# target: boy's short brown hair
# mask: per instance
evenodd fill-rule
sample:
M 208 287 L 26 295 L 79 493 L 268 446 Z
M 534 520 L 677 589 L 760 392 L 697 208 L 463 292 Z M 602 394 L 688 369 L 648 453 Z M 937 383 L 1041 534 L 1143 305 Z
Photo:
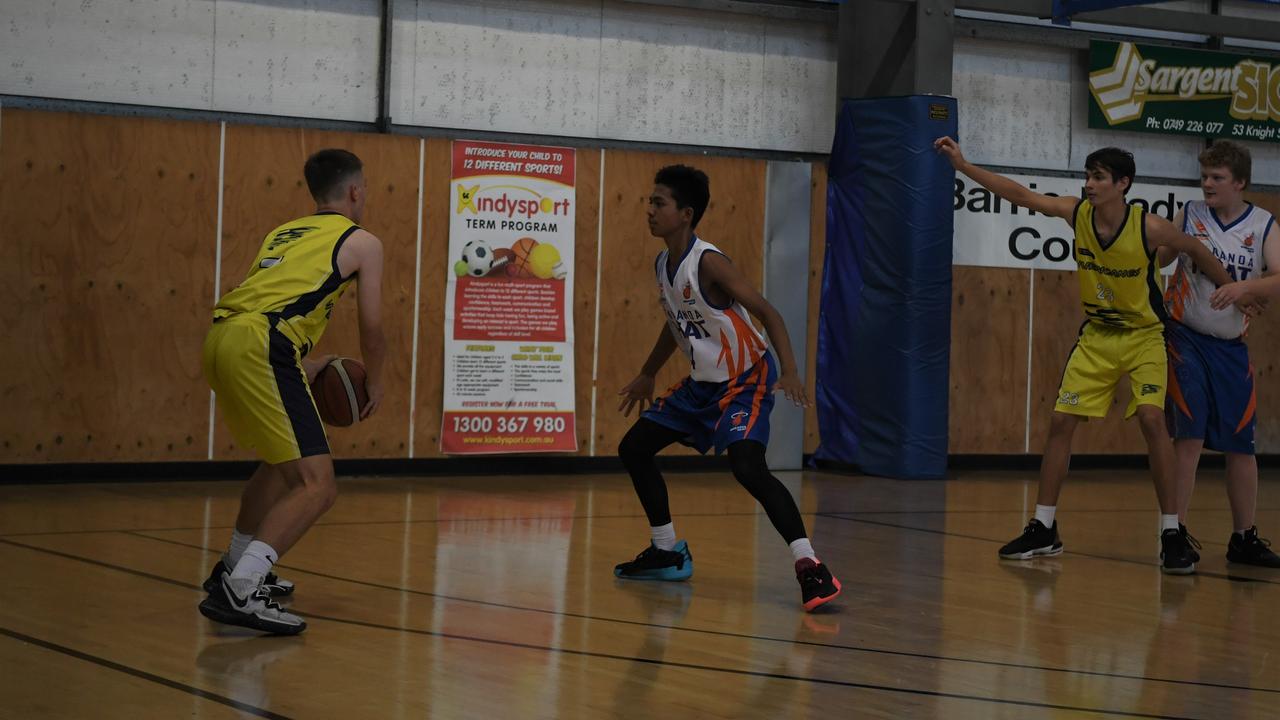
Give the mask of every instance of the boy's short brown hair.
M 1234 180 L 1244 180 L 1244 188 L 1248 189 L 1251 178 L 1251 156 L 1248 149 L 1241 144 L 1228 140 L 1216 140 L 1211 146 L 1202 151 L 1199 155 L 1199 163 L 1205 167 L 1224 167 L 1228 169 Z

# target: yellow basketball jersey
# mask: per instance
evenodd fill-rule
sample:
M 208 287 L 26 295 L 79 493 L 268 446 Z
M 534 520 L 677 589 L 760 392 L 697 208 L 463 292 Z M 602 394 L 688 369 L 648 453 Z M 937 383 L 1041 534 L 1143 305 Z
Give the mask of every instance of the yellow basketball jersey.
M 246 279 L 220 299 L 214 310 L 215 321 L 243 314 L 259 314 L 267 316 L 270 324 L 292 340 L 304 355 L 318 342 L 326 326 L 334 305 L 350 283 L 351 278 L 342 278 L 336 261 L 342 242 L 360 227 L 341 214 L 325 212 L 297 219 L 278 227 L 266 236 Z
M 1075 250 L 1083 309 L 1090 321 L 1121 328 L 1139 328 L 1164 323 L 1163 281 L 1154 253 L 1147 250 L 1145 239 L 1145 211 L 1140 205 L 1129 205 L 1127 216 L 1113 239 L 1105 243 L 1099 239 L 1095 224 L 1095 207 L 1085 198 L 1077 207 L 1074 219 Z

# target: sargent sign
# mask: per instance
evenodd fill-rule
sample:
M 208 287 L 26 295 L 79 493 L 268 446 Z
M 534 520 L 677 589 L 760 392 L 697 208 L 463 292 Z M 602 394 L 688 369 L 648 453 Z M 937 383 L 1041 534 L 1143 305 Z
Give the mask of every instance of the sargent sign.
M 1107 129 L 1218 137 L 1265 142 L 1280 142 L 1280 61 L 1238 54 L 1094 40 L 1090 42 L 1089 79 L 1089 127 Z

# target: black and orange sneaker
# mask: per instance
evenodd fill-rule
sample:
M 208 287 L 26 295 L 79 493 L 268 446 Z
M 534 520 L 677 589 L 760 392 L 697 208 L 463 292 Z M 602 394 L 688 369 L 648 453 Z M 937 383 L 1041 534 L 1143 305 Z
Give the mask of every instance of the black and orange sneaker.
M 810 612 L 836 598 L 842 590 L 840 582 L 833 576 L 825 565 L 812 558 L 803 558 L 795 562 L 796 576 L 801 588 L 803 606 L 806 611 Z

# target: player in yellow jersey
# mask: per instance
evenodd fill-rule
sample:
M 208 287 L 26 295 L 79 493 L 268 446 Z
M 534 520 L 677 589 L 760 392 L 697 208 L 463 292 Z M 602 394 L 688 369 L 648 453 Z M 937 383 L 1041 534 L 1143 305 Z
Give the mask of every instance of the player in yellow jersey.
M 213 620 L 279 634 L 295 634 L 305 629 L 305 621 L 283 610 L 271 597 L 292 593 L 292 585 L 275 577 L 271 567 L 334 503 L 337 491 L 329 446 L 308 385 L 328 359 L 305 359 L 326 328 L 332 308 L 352 281 L 356 281 L 361 352 L 367 375 L 368 404 L 360 410 L 362 419 L 376 411 L 382 397 L 385 342 L 381 322 L 382 245 L 376 237 L 359 226 L 365 206 L 366 187 L 361 160 L 346 150 L 328 149 L 317 152 L 305 162 L 304 175 L 317 207 L 314 213 L 275 228 L 265 238 L 245 280 L 218 301 L 204 346 L 202 371 L 215 392 L 224 419 L 240 444 L 254 449 L 263 461 L 244 490 L 229 549 L 204 585 L 209 594 L 199 607 L 202 614 Z
M 1066 363 L 1042 460 L 1036 512 L 1020 536 L 999 549 L 1001 559 L 1024 559 L 1063 552 L 1055 518 L 1057 502 L 1069 464 L 1071 439 L 1081 418 L 1105 417 L 1121 377 L 1128 374 L 1133 395 L 1125 417 L 1137 415 L 1147 446 L 1161 517 L 1161 569 L 1168 574 L 1194 573 L 1194 560 L 1185 534 L 1179 530 L 1173 449 L 1164 418 L 1167 367 L 1164 334 L 1163 285 L 1155 255 L 1162 246 L 1188 255 L 1202 273 L 1221 286 L 1233 280 L 1209 249 L 1165 220 L 1125 201 L 1136 172 L 1132 154 L 1117 148 L 1103 148 L 1086 158 L 1085 199 L 1038 194 L 1014 181 L 968 163 L 953 138 L 937 138 L 934 148 L 947 157 L 955 169 L 1011 203 L 1071 222 L 1075 233 L 1074 249 L 1086 321 Z

